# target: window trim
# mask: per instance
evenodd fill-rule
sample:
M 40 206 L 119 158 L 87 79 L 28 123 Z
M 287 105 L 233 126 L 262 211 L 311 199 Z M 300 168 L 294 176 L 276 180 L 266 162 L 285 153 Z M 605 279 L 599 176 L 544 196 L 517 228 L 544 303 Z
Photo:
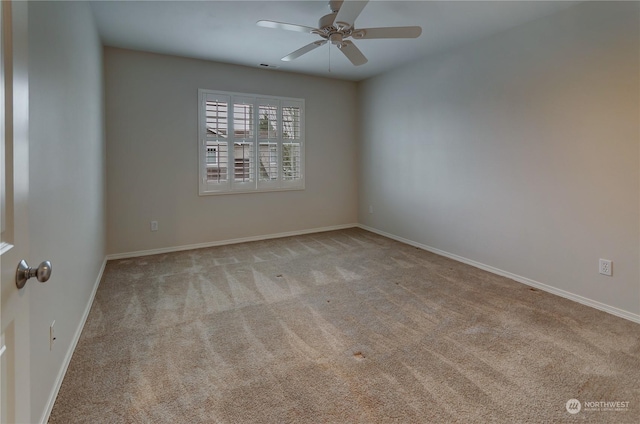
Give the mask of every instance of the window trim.
M 199 196 L 280 191 L 305 190 L 305 99 L 204 89 L 198 89 L 198 162 Z M 299 164 L 300 178 L 289 180 L 284 179 L 283 164 L 283 145 L 290 143 L 292 139 L 283 137 L 283 115 L 281 110 L 285 107 L 296 107 L 300 109 L 299 130 L 299 138 L 292 140 L 300 145 Z M 213 182 L 207 179 L 207 142 L 226 143 L 227 147 L 227 181 L 221 182 Z M 207 130 L 206 101 L 212 98 L 227 102 L 227 132 L 226 137 L 209 135 Z M 260 180 L 260 143 L 275 144 L 278 161 L 277 180 Z M 254 176 L 252 182 L 235 181 L 236 168 L 235 143 L 245 143 L 252 146 L 253 151 L 250 157 L 252 164 L 252 169 L 248 172 Z M 234 103 L 248 103 L 253 104 L 253 118 L 251 129 L 253 133 L 249 138 L 244 131 L 241 137 L 235 137 L 234 118 Z M 260 138 L 260 106 L 277 106 L 276 121 L 277 121 L 276 138 Z M 269 161 L 273 155 L 269 150 Z

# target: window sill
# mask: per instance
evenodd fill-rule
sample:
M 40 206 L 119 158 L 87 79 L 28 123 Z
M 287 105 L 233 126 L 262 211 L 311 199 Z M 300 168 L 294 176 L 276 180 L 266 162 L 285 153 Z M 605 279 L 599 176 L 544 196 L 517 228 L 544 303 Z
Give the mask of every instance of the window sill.
M 275 192 L 298 191 L 304 191 L 306 187 L 302 186 L 301 187 L 279 188 L 260 189 L 256 190 L 255 189 L 247 190 L 221 191 L 199 191 L 199 197 L 211 196 L 224 195 L 247 194 L 255 194 Z

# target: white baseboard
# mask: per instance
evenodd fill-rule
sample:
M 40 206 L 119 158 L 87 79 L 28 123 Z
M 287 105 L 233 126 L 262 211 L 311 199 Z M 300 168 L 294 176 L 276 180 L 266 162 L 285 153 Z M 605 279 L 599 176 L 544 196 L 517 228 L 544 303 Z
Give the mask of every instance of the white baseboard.
M 424 250 L 446 257 L 501 276 L 506 277 L 526 285 L 557 295 L 582 304 L 640 324 L 640 315 L 605 304 L 543 283 L 506 271 L 438 249 L 401 237 L 365 225 L 359 224 L 358 227 L 363 229 Z
M 220 246 L 248 242 L 301 235 L 351 228 L 358 227 L 357 223 L 332 226 L 286 232 L 263 235 L 223 240 L 219 241 L 194 244 L 147 250 L 120 253 L 107 255 L 107 260 L 122 259 L 160 254 L 203 248 Z
M 62 366 L 59 371 L 53 388 L 51 392 L 45 409 L 40 421 L 39 422 L 43 424 L 47 423 L 49 419 L 59 391 L 74 352 L 93 304 L 96 293 L 104 272 L 108 258 L 105 257 L 95 282 L 90 296 L 88 300 L 82 317 L 73 337 L 71 344 L 65 356 Z

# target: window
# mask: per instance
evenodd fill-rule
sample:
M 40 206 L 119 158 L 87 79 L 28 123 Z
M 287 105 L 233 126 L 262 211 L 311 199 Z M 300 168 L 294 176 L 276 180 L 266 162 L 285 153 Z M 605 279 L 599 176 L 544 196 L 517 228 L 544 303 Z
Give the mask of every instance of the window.
M 199 93 L 199 154 L 200 178 L 199 191 L 200 195 L 246 192 L 304 189 L 304 99 L 297 99 L 213 91 L 201 89 Z

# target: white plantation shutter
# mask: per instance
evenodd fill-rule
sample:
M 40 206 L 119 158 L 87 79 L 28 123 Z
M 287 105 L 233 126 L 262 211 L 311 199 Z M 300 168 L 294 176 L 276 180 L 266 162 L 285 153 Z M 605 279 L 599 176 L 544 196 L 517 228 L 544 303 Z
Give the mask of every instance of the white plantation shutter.
M 243 192 L 300 189 L 304 189 L 304 100 L 267 96 L 258 96 L 236 93 L 199 90 L 199 108 L 200 112 L 199 127 L 200 187 L 199 191 L 200 195 L 233 192 Z
M 206 101 L 206 127 L 208 136 L 215 136 L 218 138 L 226 138 L 228 133 L 228 97 L 216 97 Z
M 253 139 L 253 122 L 254 118 L 253 113 L 253 104 L 247 102 L 250 100 L 234 99 L 233 114 L 234 134 L 234 138 Z
M 279 136 L 280 130 L 279 119 L 280 101 L 276 99 L 259 98 L 258 101 L 258 111 L 259 125 L 258 138 L 259 150 L 258 154 L 259 168 L 259 188 L 277 188 L 279 179 L 279 166 L 280 162 L 279 155 Z
M 229 126 L 229 112 L 230 96 L 218 94 L 209 94 L 201 97 L 200 104 L 203 109 L 199 119 L 205 124 L 199 140 L 200 152 L 204 152 L 204 161 L 200 161 L 202 165 L 200 176 L 201 180 L 201 187 L 206 186 L 209 191 L 227 191 L 229 187 Z
M 255 167 L 255 99 L 250 97 L 233 96 L 233 119 L 232 123 L 234 144 L 233 142 L 233 171 L 232 190 L 255 190 L 256 186 Z
M 234 183 L 253 183 L 255 180 L 255 175 L 253 163 L 254 163 L 254 143 L 242 142 L 234 142 Z
M 300 117 L 301 113 L 301 107 L 288 105 L 289 106 L 283 106 L 282 110 L 283 116 L 282 120 L 283 128 L 283 138 L 290 140 L 300 140 L 301 128 L 301 121 Z
M 299 184 L 303 177 L 303 119 L 302 121 L 303 110 L 301 102 L 296 102 L 288 101 L 283 103 L 282 110 L 282 174 L 283 184 L 288 185 L 294 185 Z
M 277 141 L 261 140 L 259 142 L 259 182 L 270 182 L 278 180 L 279 170 L 279 150 Z
M 223 183 L 227 181 L 228 173 L 228 147 L 227 142 L 216 142 L 206 141 L 206 182 Z
M 258 109 L 260 128 L 259 139 L 277 139 L 278 135 L 278 117 L 279 101 L 275 99 L 258 99 Z

